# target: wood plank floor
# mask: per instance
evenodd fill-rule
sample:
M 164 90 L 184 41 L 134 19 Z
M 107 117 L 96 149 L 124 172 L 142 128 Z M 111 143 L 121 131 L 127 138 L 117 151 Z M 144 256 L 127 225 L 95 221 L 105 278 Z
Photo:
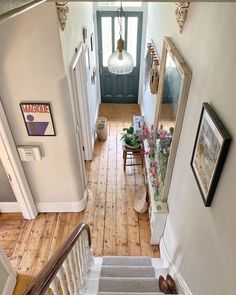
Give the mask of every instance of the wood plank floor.
M 107 141 L 101 142 L 97 141 L 95 145 L 93 162 L 86 162 L 89 194 L 86 210 L 80 213 L 51 213 L 39 214 L 36 220 L 28 221 L 24 220 L 20 214 L 0 214 L 0 245 L 5 251 L 18 275 L 17 283 L 14 294 L 23 294 L 24 289 L 43 267 L 48 260 L 54 253 L 56 249 L 69 234 L 78 223 L 85 222 L 90 225 L 92 234 L 92 244 L 95 256 L 110 255 L 135 255 L 159 257 L 159 246 L 150 246 L 149 242 L 150 238 L 150 230 L 148 214 L 137 214 L 133 209 L 133 201 L 136 193 L 144 184 L 144 180 L 141 166 L 126 167 L 126 172 L 123 171 L 122 149 L 120 140 L 122 128 L 130 126 L 133 113 L 139 115 L 139 109 L 138 105 L 101 105 L 99 116 L 106 116 L 109 120 L 108 130 L 109 134 Z

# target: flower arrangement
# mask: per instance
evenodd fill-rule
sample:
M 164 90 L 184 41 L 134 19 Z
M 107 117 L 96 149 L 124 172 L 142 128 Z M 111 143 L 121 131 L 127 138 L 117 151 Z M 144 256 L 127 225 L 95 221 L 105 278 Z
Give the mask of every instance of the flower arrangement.
M 155 134 L 154 130 L 154 126 L 152 125 L 150 131 L 146 124 L 144 124 L 143 127 L 143 131 L 142 133 L 143 139 L 146 139 L 148 144 L 148 151 L 145 151 L 144 154 L 148 155 L 149 159 L 150 159 L 149 172 L 151 176 L 153 186 L 157 189 L 159 188 L 160 184 L 158 180 L 158 163 L 156 159 L 157 159 L 157 148 Z
M 159 141 L 158 150 L 163 153 L 167 155 L 169 154 L 171 144 L 174 130 L 174 128 L 172 127 L 169 128 L 169 132 L 168 132 L 165 130 L 164 129 L 162 124 L 161 123 L 159 130 L 158 128 L 158 132 L 157 136 L 160 140 Z

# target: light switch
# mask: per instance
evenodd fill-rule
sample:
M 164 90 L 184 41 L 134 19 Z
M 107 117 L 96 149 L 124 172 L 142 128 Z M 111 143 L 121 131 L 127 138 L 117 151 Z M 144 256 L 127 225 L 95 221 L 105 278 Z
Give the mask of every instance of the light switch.
M 17 147 L 21 161 L 40 161 L 42 158 L 41 151 L 39 146 L 31 145 L 33 146 L 29 145 L 31 146 L 19 146 Z

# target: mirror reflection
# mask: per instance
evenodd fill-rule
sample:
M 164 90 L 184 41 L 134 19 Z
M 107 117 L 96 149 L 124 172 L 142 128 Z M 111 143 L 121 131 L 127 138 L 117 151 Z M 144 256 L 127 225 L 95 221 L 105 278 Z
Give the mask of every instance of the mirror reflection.
M 169 37 L 165 37 L 163 44 L 162 58 L 161 62 L 159 88 L 157 98 L 156 113 L 154 123 L 154 130 L 157 135 L 156 148 L 157 146 L 156 153 L 157 167 L 158 193 L 159 199 L 164 202 L 167 200 L 169 192 L 174 165 L 181 129 L 186 104 L 192 75 L 190 70 L 175 45 Z
M 168 156 L 170 149 L 173 135 L 175 126 L 178 107 L 179 101 L 180 92 L 182 80 L 181 76 L 178 71 L 175 63 L 171 57 L 170 53 L 168 51 L 166 58 L 164 81 L 162 101 L 160 106 L 158 128 L 157 137 L 159 140 L 159 150 L 166 156 Z

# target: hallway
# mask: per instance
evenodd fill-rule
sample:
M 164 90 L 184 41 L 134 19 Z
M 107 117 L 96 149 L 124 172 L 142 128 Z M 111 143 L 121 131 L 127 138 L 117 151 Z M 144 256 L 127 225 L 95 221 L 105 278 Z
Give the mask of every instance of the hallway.
M 96 142 L 94 154 L 94 159 L 91 163 L 87 163 L 89 195 L 94 198 L 90 197 L 82 219 L 92 227 L 92 237 L 94 252 L 95 256 L 106 255 L 138 255 L 159 256 L 159 252 L 157 247 L 151 247 L 149 243 L 150 237 L 150 230 L 148 213 L 142 214 L 137 214 L 133 209 L 133 202 L 135 194 L 144 183 L 144 179 L 141 166 L 127 167 L 125 174 L 123 170 L 122 145 L 120 140 L 122 129 L 131 125 L 132 115 L 140 115 L 139 105 L 121 105 L 102 104 L 99 115 L 107 117 L 109 121 L 109 136 L 106 142 Z
M 124 126 L 130 126 L 133 113 L 139 115 L 139 105 L 118 105 L 112 106 L 103 104 L 100 109 L 100 115 L 106 116 L 109 120 L 109 136 L 106 142 L 96 142 L 93 161 L 86 164 L 88 179 L 89 196 L 87 206 L 85 211 L 80 213 L 43 213 L 39 214 L 36 220 L 28 221 L 23 220 L 21 214 L 0 214 L 0 245 L 8 256 L 15 270 L 18 274 L 18 280 L 14 294 L 22 294 L 23 290 L 42 268 L 65 238 L 70 234 L 75 225 L 81 222 L 85 222 L 89 224 L 92 232 L 92 244 L 95 256 L 110 255 L 135 255 L 159 257 L 159 246 L 150 246 L 149 242 L 150 238 L 150 230 L 148 213 L 142 214 L 137 214 L 133 209 L 133 199 L 138 188 L 144 184 L 144 180 L 141 167 L 137 166 L 133 167 L 127 167 L 125 174 L 123 170 L 122 147 L 121 148 L 120 134 Z

